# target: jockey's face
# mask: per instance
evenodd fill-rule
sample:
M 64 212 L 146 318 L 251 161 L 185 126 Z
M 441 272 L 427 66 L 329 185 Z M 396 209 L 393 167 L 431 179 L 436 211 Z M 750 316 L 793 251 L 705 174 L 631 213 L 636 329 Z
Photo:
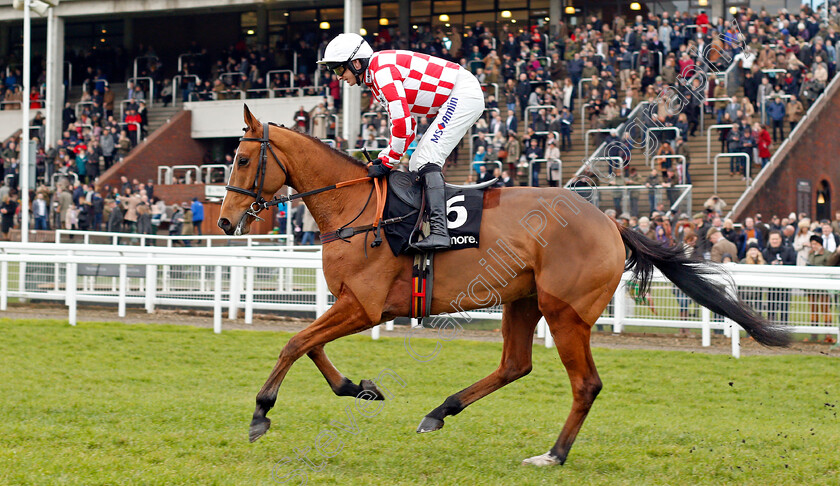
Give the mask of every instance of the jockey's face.
M 346 69 L 339 78 L 347 82 L 351 87 L 357 85 L 355 76 L 350 69 Z M 361 69 L 361 64 L 359 60 L 354 60 L 350 62 L 352 62 L 356 70 Z

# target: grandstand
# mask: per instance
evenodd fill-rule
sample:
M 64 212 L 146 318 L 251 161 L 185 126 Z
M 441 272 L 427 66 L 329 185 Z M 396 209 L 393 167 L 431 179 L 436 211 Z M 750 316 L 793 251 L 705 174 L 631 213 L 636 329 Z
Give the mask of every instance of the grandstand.
M 198 198 L 208 207 L 201 232 L 217 233 L 214 223 L 219 193 L 239 134 L 242 99 L 260 118 L 296 127 L 356 156 L 362 146 L 374 153 L 388 144 L 387 115 L 365 90 L 349 89 L 314 64 L 328 39 L 342 30 L 360 31 L 377 50 L 391 48 L 419 50 L 458 61 L 482 80 L 488 105 L 485 117 L 444 166 L 448 180 L 458 183 L 481 178 L 481 166 L 509 171 L 512 184 L 559 185 L 576 189 L 601 207 L 638 218 L 657 210 L 671 220 L 667 238 L 678 241 L 682 238 L 672 230 L 682 213 L 694 215 L 714 196 L 728 204 L 707 217 L 734 215 L 740 223 L 747 215 L 796 213 L 791 222 L 834 218 L 831 195 L 840 175 L 829 157 L 839 147 L 824 127 L 833 127 L 838 17 L 836 5 L 792 9 L 766 3 L 726 8 L 723 2 L 709 2 L 708 9 L 683 2 L 594 3 L 573 7 L 556 0 L 472 2 L 321 2 L 317 8 L 284 1 L 169 1 L 165 10 L 145 10 L 146 2 L 65 0 L 47 12 L 47 18 L 33 17 L 31 111 L 42 113 L 29 132 L 37 140 L 32 201 L 39 192 L 47 202 L 48 228 L 105 229 L 111 200 L 119 195 L 123 209 L 133 192 L 149 207 L 150 217 L 164 223 L 149 230 L 164 232 L 180 204 Z M 19 199 L 19 137 L 22 79 L 21 12 L 0 1 L 0 58 L 4 59 L 0 120 L 5 193 Z M 518 159 L 510 154 L 506 121 L 509 111 L 515 115 Z M 667 112 L 662 94 L 673 92 L 687 102 L 679 111 Z M 68 210 L 55 187 L 69 184 L 72 197 Z M 279 214 L 256 230 L 267 231 L 289 219 Z M 680 155 L 688 153 L 690 179 L 683 173 Z M 562 142 L 564 126 L 571 127 L 569 148 Z M 740 125 L 741 138 L 730 138 L 732 123 Z M 560 118 L 565 104 L 573 121 L 564 124 Z M 787 110 L 780 120 L 776 97 Z M 545 156 L 552 138 L 558 151 Z M 9 224 L 21 227 L 20 213 Z M 35 237 L 50 240 L 49 231 Z

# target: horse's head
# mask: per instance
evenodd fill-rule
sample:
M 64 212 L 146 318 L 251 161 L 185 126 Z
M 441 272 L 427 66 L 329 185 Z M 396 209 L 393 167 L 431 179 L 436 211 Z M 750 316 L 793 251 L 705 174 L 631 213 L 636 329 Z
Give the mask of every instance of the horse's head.
M 288 176 L 284 162 L 280 160 L 278 152 L 269 141 L 269 125 L 261 123 L 255 119 L 246 105 L 244 109 L 245 133 L 241 139 L 237 149 L 220 214 L 217 224 L 228 235 L 249 233 L 251 223 L 256 219 L 262 202 L 270 200 L 277 191 L 286 183 Z

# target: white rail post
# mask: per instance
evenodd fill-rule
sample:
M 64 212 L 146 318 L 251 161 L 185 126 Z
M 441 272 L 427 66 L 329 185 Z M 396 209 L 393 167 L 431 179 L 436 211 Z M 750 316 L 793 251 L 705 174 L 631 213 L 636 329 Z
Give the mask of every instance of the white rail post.
M 622 280 L 615 292 L 613 301 L 614 305 L 613 334 L 620 334 L 623 330 L 623 322 L 626 316 L 626 294 L 624 281 Z
M 238 317 L 238 308 L 241 295 L 241 289 L 243 277 L 243 267 L 237 266 L 230 266 L 229 291 L 229 305 L 228 320 L 236 320 Z
M 4 311 L 7 310 L 8 296 L 8 261 L 2 261 L 0 264 L 0 310 Z
M 701 314 L 702 336 L 702 347 L 709 347 L 711 344 L 711 311 L 705 307 L 701 307 Z
M 21 295 L 25 295 L 26 289 L 26 276 L 27 262 L 19 262 L 18 287 L 18 291 Z M 22 302 L 26 301 L 25 297 L 21 297 L 18 299 Z
M 155 309 L 155 304 L 157 285 L 157 265 L 151 263 L 146 265 L 146 276 L 145 280 L 146 282 L 145 307 L 148 314 L 154 313 Z
M 538 339 L 542 339 L 545 337 L 546 329 L 546 321 L 544 317 L 541 317 L 539 321 L 538 321 L 536 334 Z
M 386 331 L 393 331 L 394 329 L 394 321 L 392 320 L 385 323 L 385 327 Z
M 222 265 L 216 265 L 214 275 L 214 297 L 213 301 L 214 305 L 214 333 L 220 334 L 222 330 Z
M 126 317 L 126 302 L 127 280 L 127 264 L 119 264 L 119 283 L 118 306 L 118 313 L 119 317 Z
M 245 324 L 253 324 L 253 309 L 254 277 L 255 270 L 253 266 L 246 267 L 246 279 L 245 302 L 245 313 L 244 318 Z
M 732 355 L 735 359 L 740 358 L 740 326 L 736 323 L 730 320 L 732 329 L 731 332 Z
M 328 303 L 328 289 L 324 274 L 322 269 L 316 269 L 316 294 L 315 298 L 316 302 L 316 317 L 319 317 L 327 311 Z
M 545 328 L 545 346 L 546 348 L 550 348 L 554 347 L 554 343 L 552 334 L 550 329 L 546 321 Z
M 66 295 L 67 299 L 66 303 L 69 309 L 69 313 L 68 320 L 70 325 L 75 326 L 77 322 L 77 300 L 76 291 L 77 269 L 77 263 L 68 263 L 66 271 Z
M 380 338 L 380 329 L 381 325 L 382 324 L 374 326 L 371 330 L 371 335 L 372 339 L 377 340 Z

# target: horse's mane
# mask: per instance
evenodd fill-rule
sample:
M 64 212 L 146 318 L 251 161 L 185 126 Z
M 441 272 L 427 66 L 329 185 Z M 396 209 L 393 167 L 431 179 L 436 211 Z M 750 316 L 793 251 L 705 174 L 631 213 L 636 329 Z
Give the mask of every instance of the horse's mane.
M 273 125 L 288 131 L 317 143 L 323 146 L 341 158 L 358 166 L 366 167 L 366 163 L 355 158 L 328 145 L 319 139 L 308 134 L 283 126 Z

